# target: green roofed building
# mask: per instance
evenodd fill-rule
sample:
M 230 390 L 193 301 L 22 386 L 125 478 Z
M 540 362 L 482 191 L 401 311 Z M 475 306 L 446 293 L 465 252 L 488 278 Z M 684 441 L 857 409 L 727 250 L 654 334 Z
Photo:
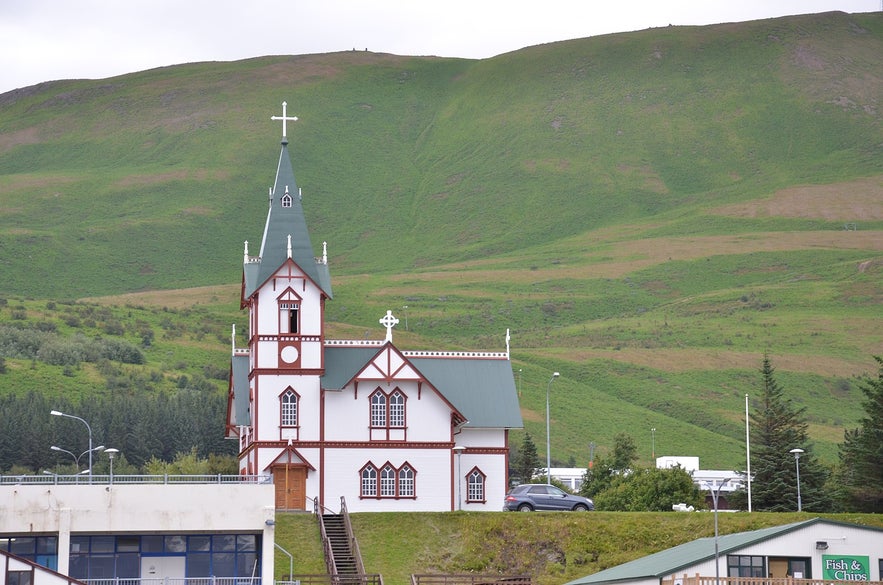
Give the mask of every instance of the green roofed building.
M 241 308 L 248 311 L 248 329 L 239 348 L 234 330 L 226 433 L 238 441 L 241 474 L 272 476 L 276 491 L 276 509 L 336 508 L 343 497 L 349 511 L 400 511 L 501 510 L 508 485 L 508 431 L 523 426 L 509 355 L 509 333 L 500 331 L 500 352 L 417 351 L 401 348 L 393 342 L 393 330 L 399 321 L 390 311 L 378 316 L 378 339 L 336 340 L 326 338 L 325 303 L 332 300 L 328 247 L 325 243 L 317 255 L 308 233 L 304 198 L 296 181 L 288 147 L 287 124 L 294 121 L 283 104 L 283 114 L 272 118 L 283 122 L 283 138 L 258 256 L 251 256 L 246 240 L 243 257 Z
M 883 529 L 816 518 L 800 522 L 752 531 L 702 538 L 572 581 L 566 585 L 708 585 L 741 583 L 740 578 L 764 578 L 763 585 L 788 585 L 794 583 L 793 579 L 807 579 L 831 581 L 880 581 L 883 570 Z

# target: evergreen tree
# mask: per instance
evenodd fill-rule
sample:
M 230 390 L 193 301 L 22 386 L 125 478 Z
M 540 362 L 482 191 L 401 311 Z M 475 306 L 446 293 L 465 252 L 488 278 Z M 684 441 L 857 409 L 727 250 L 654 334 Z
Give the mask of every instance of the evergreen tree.
M 614 447 L 612 453 L 608 456 L 599 458 L 591 467 L 586 470 L 579 492 L 581 495 L 592 498 L 609 488 L 617 477 L 624 475 L 638 458 L 637 447 L 633 438 L 625 433 L 618 433 L 614 438 Z
M 818 462 L 812 452 L 812 446 L 808 441 L 805 408 L 795 406 L 786 398 L 783 390 L 775 378 L 775 370 L 768 355 L 764 354 L 761 372 L 762 377 L 761 394 L 755 409 L 751 414 L 752 430 L 752 506 L 756 511 L 793 511 L 797 509 L 797 463 L 791 450 L 797 448 L 804 449 L 799 460 L 801 498 L 804 511 L 822 511 L 830 509 L 830 500 L 824 489 L 827 472 Z
M 514 477 L 522 483 L 526 483 L 530 482 L 535 473 L 542 465 L 538 455 L 536 446 L 533 441 L 530 433 L 525 432 L 521 446 L 513 460 L 512 468 Z
M 839 452 L 840 466 L 836 477 L 842 503 L 847 510 L 860 512 L 879 513 L 883 512 L 883 358 L 875 356 L 878 366 L 878 377 L 864 380 L 861 389 L 865 396 L 862 405 L 866 414 L 859 422 L 859 428 L 846 430 Z

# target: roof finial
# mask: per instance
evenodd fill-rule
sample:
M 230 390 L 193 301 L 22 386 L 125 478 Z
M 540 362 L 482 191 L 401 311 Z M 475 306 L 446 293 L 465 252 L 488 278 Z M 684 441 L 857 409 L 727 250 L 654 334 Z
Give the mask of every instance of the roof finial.
M 323 241 L 323 248 L 322 263 L 327 265 L 327 241 Z
M 291 234 L 288 234 L 287 239 L 287 256 L 290 260 L 292 257 L 292 249 L 291 238 Z
M 244 264 L 247 264 L 249 260 L 248 246 L 248 242 L 247 239 L 244 243 Z
M 287 121 L 296 121 L 299 119 L 295 116 L 291 117 L 287 116 L 287 102 L 283 101 L 282 104 L 282 116 L 272 116 L 270 120 L 277 121 L 282 120 L 282 131 L 283 143 L 287 143 Z

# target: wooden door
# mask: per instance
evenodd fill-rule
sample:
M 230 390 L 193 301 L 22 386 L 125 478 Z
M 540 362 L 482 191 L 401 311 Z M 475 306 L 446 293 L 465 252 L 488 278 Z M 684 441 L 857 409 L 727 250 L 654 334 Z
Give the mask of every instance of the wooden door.
M 292 510 L 305 510 L 306 496 L 306 487 L 305 489 L 307 469 L 305 466 L 279 466 L 273 468 L 273 472 L 275 489 L 275 505 L 277 509 Z

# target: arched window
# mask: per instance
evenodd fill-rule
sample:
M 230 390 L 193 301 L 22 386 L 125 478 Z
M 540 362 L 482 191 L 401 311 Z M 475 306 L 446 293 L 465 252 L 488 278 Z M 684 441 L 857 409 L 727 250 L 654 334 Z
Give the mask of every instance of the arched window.
M 377 469 L 370 463 L 361 470 L 361 497 L 377 497 Z
M 467 485 L 467 489 L 466 502 L 479 502 L 483 503 L 486 501 L 485 494 L 485 487 L 486 477 L 478 468 L 474 468 L 466 477 Z
M 292 205 L 292 199 L 291 195 L 287 192 L 285 192 L 281 199 L 281 206 L 284 208 L 290 208 Z
M 298 425 L 298 396 L 290 387 L 280 396 L 280 425 L 284 427 L 293 427 Z
M 396 471 L 389 463 L 382 468 L 380 476 L 380 493 L 381 497 L 396 497 Z
M 361 486 L 360 495 L 363 498 L 416 498 L 416 471 L 407 462 L 398 468 L 389 463 L 384 464 L 380 470 L 370 461 L 360 471 L 360 482 Z
M 415 496 L 415 474 L 413 470 L 409 465 L 405 464 L 398 472 L 398 493 L 399 497 L 406 497 L 411 498 Z
M 405 427 L 405 396 L 397 389 L 389 398 L 389 426 L 392 428 L 401 428 Z
M 379 389 L 371 395 L 371 411 L 370 415 L 371 419 L 371 427 L 378 428 L 385 428 L 387 423 L 387 398 Z

